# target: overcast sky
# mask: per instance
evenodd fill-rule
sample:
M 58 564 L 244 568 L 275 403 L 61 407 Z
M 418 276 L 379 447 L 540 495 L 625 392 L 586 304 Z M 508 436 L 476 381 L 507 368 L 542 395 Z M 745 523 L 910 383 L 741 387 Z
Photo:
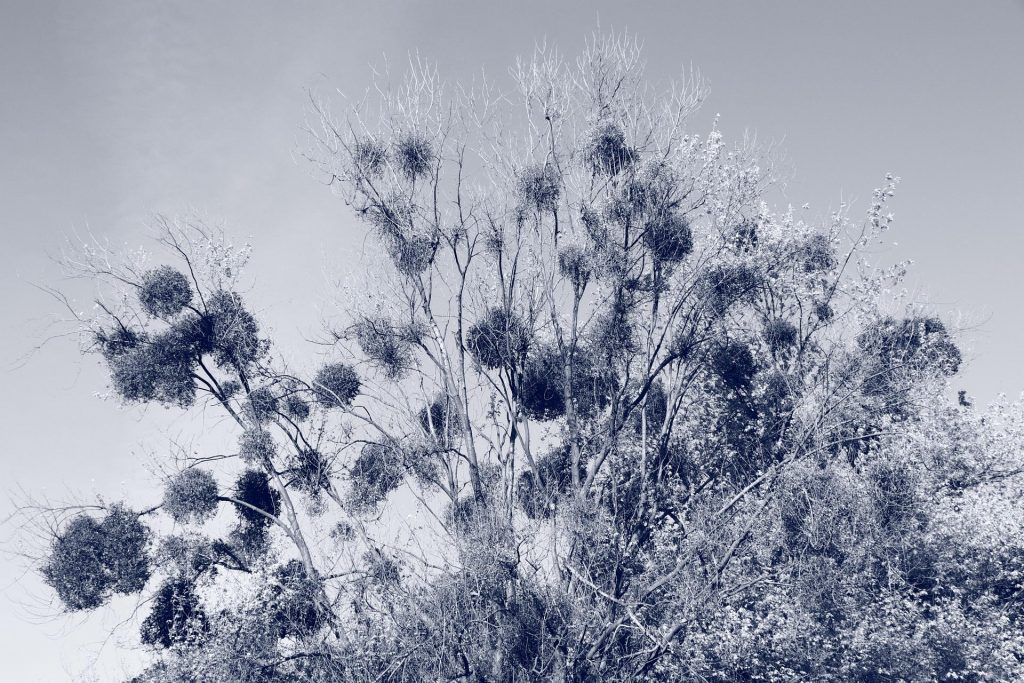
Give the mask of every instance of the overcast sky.
M 911 284 L 919 296 L 971 325 L 963 337 L 969 359 L 961 387 L 982 400 L 1024 389 L 1024 316 L 1020 267 L 1024 254 L 1024 5 L 1006 0 L 985 2 L 562 2 L 551 0 L 412 2 L 155 2 L 7 0 L 0 9 L 0 286 L 5 318 L 0 337 L 3 487 L 60 493 L 66 487 L 143 501 L 150 496 L 142 452 L 162 445 L 168 431 L 189 431 L 194 423 L 172 415 L 142 416 L 91 396 L 105 387 L 101 367 L 78 357 L 73 342 L 59 341 L 18 362 L 47 336 L 46 323 L 58 308 L 32 284 L 56 282 L 57 270 L 49 259 L 68 232 L 88 229 L 117 243 L 141 244 L 147 218 L 156 211 L 179 215 L 191 207 L 219 220 L 254 245 L 255 309 L 292 350 L 317 329 L 328 272 L 358 258 L 363 235 L 341 202 L 310 177 L 310 169 L 297 158 L 307 90 L 359 92 L 367 85 L 369 65 L 402 61 L 413 49 L 436 61 L 449 79 L 467 78 L 482 67 L 496 76 L 543 37 L 571 55 L 595 26 L 636 31 L 645 43 L 651 78 L 664 81 L 692 62 L 712 83 L 704 115 L 718 114 L 727 140 L 755 130 L 761 139 L 781 141 L 794 172 L 784 198 L 822 217 L 844 200 L 856 199 L 859 212 L 888 170 L 904 178 L 894 205 L 897 219 L 890 258 L 915 258 Z M 0 579 L 0 679 L 14 681 L 74 681 L 119 613 L 74 620 L 48 620 L 47 593 L 5 559 Z M 116 680 L 116 647 L 104 646 L 98 680 Z

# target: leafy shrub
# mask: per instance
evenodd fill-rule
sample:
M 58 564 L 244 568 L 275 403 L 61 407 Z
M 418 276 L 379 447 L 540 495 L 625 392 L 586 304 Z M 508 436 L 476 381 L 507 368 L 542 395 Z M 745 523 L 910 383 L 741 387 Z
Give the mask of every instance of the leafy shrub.
M 829 270 L 837 264 L 831 240 L 824 234 L 815 234 L 806 240 L 800 247 L 798 256 L 806 272 L 816 272 Z
M 114 330 L 98 330 L 93 337 L 96 345 L 104 357 L 108 361 L 118 357 L 136 348 L 146 341 L 145 334 L 119 324 Z
M 361 383 L 355 370 L 349 365 L 340 362 L 323 366 L 317 373 L 313 381 L 313 387 L 318 401 L 327 408 L 347 408 L 359 393 Z
M 183 339 L 178 329 L 172 328 L 154 336 L 150 341 L 135 346 L 108 358 L 112 385 L 116 393 L 127 402 L 147 402 L 152 401 L 180 407 L 189 407 L 194 403 L 196 395 L 193 373 L 197 360 L 192 347 Z
M 196 468 L 190 468 L 179 473 L 169 480 L 165 489 L 163 503 L 164 510 L 176 521 L 185 523 L 190 522 L 202 522 L 215 514 L 218 503 L 218 488 L 215 478 L 208 471 Z
M 207 311 L 199 326 L 208 334 L 213 359 L 219 367 L 245 368 L 265 355 L 269 347 L 269 342 L 260 338 L 258 325 L 254 317 L 244 308 L 241 298 L 235 292 L 219 291 L 207 298 Z
M 260 470 L 248 469 L 242 473 L 236 481 L 234 488 L 234 497 L 243 502 L 273 516 L 280 515 L 280 493 L 271 487 L 268 475 Z M 246 506 L 236 504 L 236 510 L 242 522 L 256 527 L 265 528 L 273 522 L 258 511 Z
M 166 265 L 147 272 L 143 275 L 142 282 L 138 292 L 139 301 L 144 311 L 154 317 L 164 318 L 175 315 L 191 302 L 193 294 L 189 281 L 182 273 L 171 267 Z
M 462 432 L 461 420 L 456 406 L 452 405 L 451 400 L 446 394 L 442 394 L 428 405 L 421 409 L 418 414 L 418 421 L 421 428 L 426 435 L 434 439 L 443 447 L 448 447 L 453 444 Z
M 711 315 L 716 316 L 724 315 L 732 306 L 742 301 L 752 293 L 760 284 L 760 280 L 756 272 L 746 265 L 738 264 L 717 267 L 709 271 L 704 278 L 705 294 L 703 298 L 704 303 Z
M 310 405 L 302 396 L 297 393 L 291 393 L 284 397 L 284 403 L 283 407 L 286 415 L 297 422 L 305 421 L 309 416 L 310 412 Z
M 309 448 L 302 448 L 294 457 L 291 470 L 293 485 L 298 489 L 314 496 L 318 496 L 322 492 L 330 487 L 332 472 L 331 462 L 319 451 Z
M 329 622 L 330 615 L 320 598 L 321 592 L 319 584 L 307 575 L 304 565 L 298 560 L 293 559 L 274 570 L 268 605 L 272 625 L 279 637 L 307 637 L 315 634 Z

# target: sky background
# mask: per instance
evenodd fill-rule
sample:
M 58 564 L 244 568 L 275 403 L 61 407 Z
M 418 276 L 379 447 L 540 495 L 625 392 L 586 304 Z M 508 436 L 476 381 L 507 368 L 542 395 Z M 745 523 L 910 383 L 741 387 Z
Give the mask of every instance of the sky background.
M 1024 255 L 1024 4 L 1007 0 L 980 2 L 565 2 L 550 0 L 415 2 L 205 2 L 5 0 L 0 6 L 0 292 L 5 316 L 0 335 L 0 423 L 3 435 L 0 520 L 8 514 L 19 489 L 61 497 L 68 491 L 153 502 L 145 455 L 173 435 L 196 430 L 195 416 L 124 410 L 92 396 L 106 387 L 102 369 L 93 358 L 81 359 L 70 339 L 43 344 L 60 309 L 33 285 L 61 283 L 52 258 L 67 233 L 88 230 L 116 244 L 144 245 L 149 216 L 198 210 L 254 246 L 252 303 L 283 349 L 296 354 L 318 329 L 329 279 L 359 259 L 363 231 L 298 156 L 308 91 L 361 93 L 373 64 L 401 63 L 412 50 L 436 61 L 448 80 L 468 79 L 482 68 L 495 77 L 542 38 L 572 56 L 595 26 L 631 30 L 644 41 L 651 79 L 665 81 L 693 63 L 711 83 L 702 121 L 717 113 L 727 141 L 748 131 L 781 143 L 793 172 L 782 198 L 821 217 L 847 199 L 860 214 L 888 170 L 902 177 L 888 259 L 915 259 L 909 284 L 918 296 L 967 328 L 961 337 L 969 360 L 959 384 L 980 401 L 1024 390 L 1024 308 L 1019 266 Z M 0 679 L 25 682 L 78 680 L 99 651 L 94 681 L 120 680 L 116 641 L 104 642 L 105 631 L 125 616 L 122 603 L 89 618 L 57 618 L 48 593 L 8 555 L 0 557 Z M 17 550 L 16 528 L 9 522 L 0 527 L 3 549 Z

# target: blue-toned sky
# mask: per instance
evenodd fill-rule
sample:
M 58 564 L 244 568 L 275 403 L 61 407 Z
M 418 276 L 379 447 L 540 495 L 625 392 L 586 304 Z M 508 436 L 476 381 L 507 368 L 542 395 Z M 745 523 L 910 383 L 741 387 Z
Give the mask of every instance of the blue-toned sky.
M 683 64 L 698 66 L 712 85 L 704 114 L 718 113 L 727 139 L 755 130 L 761 139 L 781 141 L 794 172 L 784 197 L 822 216 L 846 198 L 865 202 L 888 170 L 902 176 L 890 259 L 913 257 L 912 287 L 946 313 L 970 323 L 964 339 L 970 361 L 962 385 L 981 400 L 1024 389 L 1024 306 L 1019 264 L 1024 256 L 1024 4 L 1002 0 L 969 2 L 614 2 L 506 1 L 223 2 L 6 0 L 0 6 L 0 294 L 5 316 L 0 341 L 3 488 L 62 493 L 66 488 L 143 499 L 148 495 L 144 452 L 165 443 L 166 434 L 192 430 L 192 420 L 165 414 L 142 416 L 91 397 L 105 386 L 100 367 L 77 356 L 73 342 L 57 340 L 18 362 L 47 336 L 47 317 L 60 311 L 33 283 L 55 283 L 58 273 L 50 258 L 67 232 L 89 230 L 116 243 L 142 243 L 146 219 L 154 212 L 181 213 L 192 207 L 221 220 L 255 247 L 253 300 L 262 319 L 281 334 L 286 348 L 298 350 L 303 336 L 317 332 L 328 273 L 359 256 L 362 234 L 342 203 L 316 182 L 297 155 L 308 89 L 360 92 L 368 82 L 368 66 L 418 50 L 452 79 L 467 78 L 482 67 L 497 75 L 542 37 L 571 55 L 595 26 L 636 31 L 645 42 L 650 74 L 656 80 L 671 78 Z M 99 680 L 118 680 L 114 643 L 102 644 L 104 626 L 117 622 L 113 612 L 86 619 L 47 618 L 46 593 L 5 557 L 0 579 L 0 681 L 73 681 L 100 649 Z M 0 534 L 10 547 L 11 526 L 3 526 Z

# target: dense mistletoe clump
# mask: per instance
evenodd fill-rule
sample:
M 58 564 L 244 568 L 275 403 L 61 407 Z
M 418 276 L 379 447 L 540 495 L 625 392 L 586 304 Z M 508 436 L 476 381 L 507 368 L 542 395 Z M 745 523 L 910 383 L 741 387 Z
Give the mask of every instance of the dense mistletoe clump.
M 260 464 L 269 463 L 271 459 L 276 453 L 277 447 L 270 432 L 265 429 L 257 427 L 244 430 L 239 439 L 239 445 L 240 457 L 247 462 L 253 464 Z
M 176 326 L 155 335 L 147 342 L 136 345 L 108 358 L 112 387 L 120 397 L 129 402 L 145 402 L 154 401 L 168 405 L 187 407 L 195 403 L 196 391 L 193 373 L 198 360 L 188 337 L 182 334 L 185 330 Z
M 272 625 L 278 637 L 307 637 L 315 634 L 330 621 L 330 613 L 321 599 L 321 591 L 319 583 L 307 575 L 305 568 L 301 562 L 293 559 L 274 570 L 267 603 Z
M 398 379 L 414 364 L 414 345 L 419 342 L 422 335 L 419 330 L 399 327 L 386 318 L 366 318 L 356 323 L 354 330 L 356 340 L 365 355 L 383 369 L 385 376 L 390 379 Z
M 202 522 L 214 515 L 218 504 L 218 487 L 215 479 L 210 472 L 196 468 L 190 468 L 179 473 L 170 479 L 165 488 L 163 504 L 164 510 L 177 522 Z
M 556 507 L 558 495 L 568 490 L 572 480 L 571 467 L 572 469 L 571 449 L 564 445 L 551 450 L 536 459 L 536 470 L 529 468 L 522 473 L 517 481 L 516 494 L 518 501 L 524 512 L 531 518 L 548 518 L 553 515 Z
M 267 353 L 269 342 L 260 338 L 259 327 L 254 317 L 244 307 L 240 296 L 234 292 L 218 291 L 207 299 L 207 312 L 199 323 L 200 328 L 206 337 L 214 359 L 219 367 L 246 368 Z
M 402 173 L 410 180 L 417 180 L 430 174 L 435 158 L 435 152 L 431 141 L 423 134 L 416 132 L 408 132 L 401 135 L 395 144 L 394 157 L 395 161 Z
M 294 455 L 290 472 L 291 476 L 290 483 L 299 490 L 304 491 L 316 499 L 321 492 L 330 488 L 332 477 L 332 463 L 322 452 L 312 448 L 302 448 Z
M 686 218 L 673 212 L 666 215 L 657 217 L 648 222 L 644 235 L 644 239 L 653 256 L 660 261 L 668 263 L 674 263 L 686 257 L 693 250 L 693 237 L 690 225 Z
M 253 390 L 248 394 L 246 405 L 246 412 L 256 423 L 265 423 L 273 419 L 277 413 L 278 409 L 278 400 L 271 388 L 267 387 L 261 387 Z
M 710 269 L 704 276 L 704 293 L 703 302 L 710 316 L 715 317 L 724 315 L 731 307 L 747 299 L 761 284 L 761 280 L 756 271 L 743 263 L 734 265 L 726 265 Z
M 763 331 L 763 337 L 768 346 L 773 353 L 779 353 L 793 347 L 798 341 L 798 331 L 796 326 L 789 321 L 781 318 L 777 318 L 769 321 L 765 324 Z
M 66 609 L 73 611 L 93 609 L 105 603 L 112 593 L 128 594 L 141 591 L 150 576 L 149 562 L 146 551 L 149 541 L 149 531 L 138 519 L 137 514 L 119 505 L 112 507 L 101 523 L 85 514 L 75 517 L 55 539 L 42 570 L 44 581 L 54 589 Z
M 356 141 L 352 150 L 352 159 L 359 175 L 369 178 L 376 178 L 380 176 L 387 161 L 387 149 L 377 141 L 371 138 L 364 138 Z
M 235 503 L 235 507 L 240 523 L 235 535 L 245 551 L 260 552 L 266 547 L 267 531 L 273 522 L 264 513 L 275 517 L 280 514 L 281 494 L 271 486 L 269 477 L 265 472 L 249 468 L 238 477 L 233 490 L 234 497 L 243 504 Z
M 345 408 L 349 406 L 358 394 L 361 384 L 357 373 L 351 366 L 340 362 L 323 366 L 317 373 L 313 381 L 313 387 L 318 401 L 327 408 Z
M 530 335 L 528 328 L 518 315 L 501 307 L 496 307 L 487 311 L 483 318 L 470 327 L 466 334 L 466 348 L 482 367 L 489 369 L 512 368 L 518 365 L 529 347 Z
M 800 247 L 799 256 L 805 270 L 810 273 L 829 270 L 836 265 L 836 261 L 833 246 L 829 237 L 823 234 L 815 234 L 806 240 Z
M 542 422 L 557 419 L 566 413 L 565 373 L 566 363 L 562 355 L 553 344 L 544 344 L 531 351 L 524 369 L 518 396 L 523 411 L 531 418 Z M 574 355 L 572 363 L 572 385 L 569 394 L 579 415 L 589 416 L 607 404 L 607 397 L 614 383 L 606 372 L 595 363 L 592 357 L 593 351 L 588 348 L 580 348 Z
M 164 583 L 154 597 L 150 613 L 141 625 L 141 639 L 144 644 L 166 648 L 179 644 L 192 643 L 202 640 L 208 628 L 208 620 L 193 585 L 185 579 L 177 578 Z
M 557 169 L 552 164 L 544 163 L 529 166 L 522 171 L 519 180 L 519 191 L 525 205 L 539 212 L 554 212 L 557 208 L 561 191 L 560 180 Z
M 627 145 L 624 132 L 615 122 L 604 122 L 594 127 L 586 144 L 585 156 L 593 172 L 614 176 L 632 164 L 637 156 L 637 152 Z
M 188 280 L 182 273 L 171 267 L 165 265 L 149 271 L 143 275 L 142 281 L 138 294 L 139 301 L 145 311 L 153 317 L 165 318 L 175 315 L 191 302 L 193 296 L 193 292 Z
M 309 403 L 296 390 L 284 397 L 283 402 L 283 409 L 286 416 L 297 422 L 301 422 L 305 420 L 309 417 L 311 411 Z
M 349 473 L 351 486 L 349 499 L 354 508 L 361 509 L 369 509 L 381 502 L 392 491 L 402 483 L 404 471 L 400 452 L 390 444 L 372 443 L 364 446 L 352 465 Z
M 452 399 L 446 394 L 441 394 L 427 406 L 423 407 L 417 415 L 419 424 L 425 435 L 431 437 L 443 447 L 449 447 L 457 440 L 462 430 L 462 425 L 457 406 L 452 404 Z
M 568 245 L 560 250 L 558 257 L 559 273 L 572 283 L 574 288 L 580 292 L 586 287 L 593 274 L 593 269 L 590 257 L 585 249 L 576 245 Z
M 743 390 L 748 389 L 757 370 L 757 363 L 748 345 L 742 342 L 734 340 L 727 340 L 717 345 L 712 351 L 710 361 L 710 367 L 714 373 L 729 390 Z
M 147 340 L 144 334 L 127 327 L 122 324 L 119 324 L 110 331 L 101 329 L 95 332 L 94 339 L 96 345 L 100 352 L 108 362 L 136 348 Z

